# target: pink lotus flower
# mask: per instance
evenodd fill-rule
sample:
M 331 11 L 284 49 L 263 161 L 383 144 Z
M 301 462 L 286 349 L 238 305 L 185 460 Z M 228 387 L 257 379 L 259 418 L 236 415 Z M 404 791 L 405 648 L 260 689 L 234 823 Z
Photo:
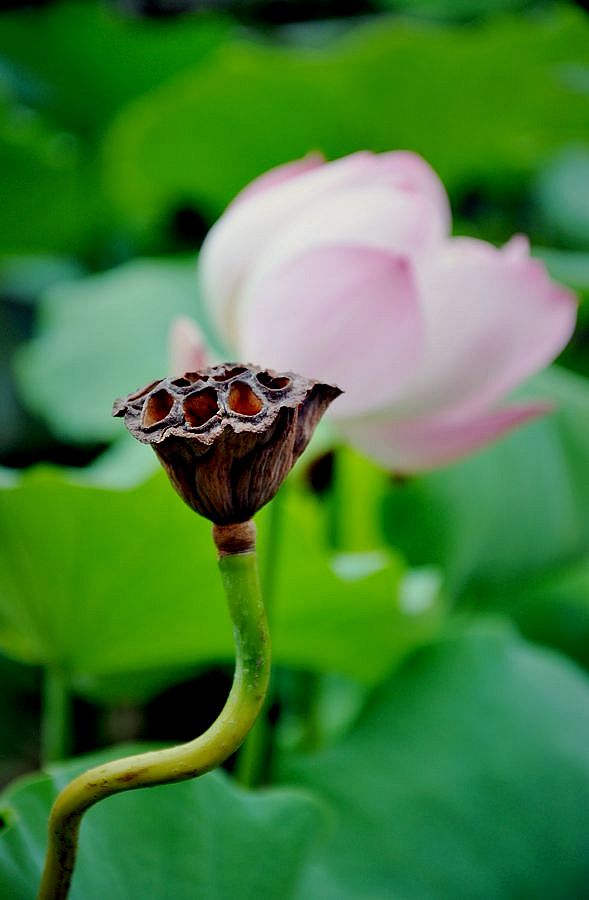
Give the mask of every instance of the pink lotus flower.
M 366 151 L 327 164 L 317 155 L 275 169 L 253 182 L 238 196 L 208 235 L 201 254 L 200 274 L 204 298 L 212 319 L 236 358 L 338 384 L 346 392 L 333 406 L 332 417 L 349 440 L 379 462 L 402 473 L 443 465 L 484 445 L 546 410 L 546 404 L 501 405 L 507 393 L 555 358 L 569 339 L 575 324 L 576 302 L 568 291 L 550 281 L 542 264 L 530 258 L 527 239 L 517 236 L 501 249 L 474 239 L 450 237 L 451 217 L 447 196 L 436 174 L 420 157 L 404 151 L 374 155 Z

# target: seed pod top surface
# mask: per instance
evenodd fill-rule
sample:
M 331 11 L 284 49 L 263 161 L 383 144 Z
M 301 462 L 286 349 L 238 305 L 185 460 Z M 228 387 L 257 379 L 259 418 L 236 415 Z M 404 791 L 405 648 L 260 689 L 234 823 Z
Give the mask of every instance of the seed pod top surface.
M 218 524 L 228 524 L 246 521 L 262 506 L 270 500 L 308 443 L 316 425 L 328 406 L 341 392 L 339 388 L 312 380 L 290 372 L 284 373 L 237 363 L 227 363 L 155 382 L 114 402 L 113 415 L 122 416 L 130 433 L 141 442 L 151 444 L 177 491 L 194 510 Z

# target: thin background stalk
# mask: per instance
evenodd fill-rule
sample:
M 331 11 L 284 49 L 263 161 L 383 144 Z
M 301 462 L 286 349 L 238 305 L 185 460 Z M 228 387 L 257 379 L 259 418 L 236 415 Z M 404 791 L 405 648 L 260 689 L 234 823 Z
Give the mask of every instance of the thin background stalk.
M 271 688 L 267 700 L 254 726 L 248 736 L 238 756 L 236 768 L 236 778 L 243 786 L 253 787 L 264 781 L 264 774 L 272 740 L 272 732 L 268 717 L 268 702 L 272 696 Z M 280 552 L 280 547 L 283 534 L 284 512 L 284 497 L 288 487 L 284 486 L 270 504 L 268 512 L 268 536 L 265 542 L 265 555 L 261 570 L 262 591 L 269 625 L 272 628 Z
M 43 673 L 41 735 L 41 760 L 43 765 L 64 759 L 69 755 L 72 747 L 72 701 L 69 684 L 69 680 L 66 674 L 56 667 L 48 666 Z

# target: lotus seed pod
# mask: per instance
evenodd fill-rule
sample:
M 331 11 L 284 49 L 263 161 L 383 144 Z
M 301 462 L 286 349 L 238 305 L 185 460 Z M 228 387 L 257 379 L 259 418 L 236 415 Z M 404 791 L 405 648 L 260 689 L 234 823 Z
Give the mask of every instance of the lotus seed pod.
M 129 431 L 138 441 L 151 445 L 178 493 L 191 508 L 219 526 L 246 522 L 273 497 L 308 443 L 319 420 L 331 402 L 341 394 L 340 388 L 308 379 L 291 372 L 280 373 L 254 366 L 232 363 L 224 364 L 154 382 L 114 403 L 113 416 L 122 416 Z

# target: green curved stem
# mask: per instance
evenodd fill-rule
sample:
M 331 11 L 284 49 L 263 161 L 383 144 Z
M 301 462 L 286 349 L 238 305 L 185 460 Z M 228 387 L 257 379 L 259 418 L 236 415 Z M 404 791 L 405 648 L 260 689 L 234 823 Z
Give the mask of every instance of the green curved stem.
M 270 671 L 270 647 L 254 552 L 221 557 L 219 564 L 233 622 L 236 651 L 236 664 L 233 685 L 225 706 L 214 724 L 201 736 L 190 742 L 174 747 L 123 758 L 91 769 L 71 782 L 58 796 L 52 809 L 49 822 L 49 840 L 44 871 L 38 900 L 63 900 L 67 897 L 76 859 L 78 833 L 84 812 L 99 801 L 119 792 L 194 778 L 215 768 L 239 748 L 256 720 L 266 694 Z

